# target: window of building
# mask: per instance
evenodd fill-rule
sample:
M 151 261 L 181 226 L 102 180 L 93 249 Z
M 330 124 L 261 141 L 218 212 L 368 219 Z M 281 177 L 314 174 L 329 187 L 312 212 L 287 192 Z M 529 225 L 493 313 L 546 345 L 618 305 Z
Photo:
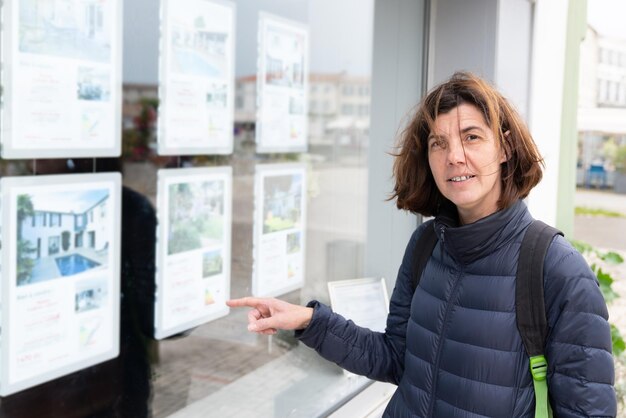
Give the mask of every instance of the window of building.
M 158 341 L 148 336 L 153 326 L 156 233 L 151 219 L 168 222 L 158 204 L 157 187 L 160 170 L 228 166 L 232 171 L 232 208 L 230 278 L 230 297 L 250 296 L 255 265 L 254 225 L 256 210 L 255 171 L 257 166 L 301 163 L 306 169 L 306 211 L 301 220 L 305 233 L 305 262 L 301 267 L 305 284 L 280 296 L 283 300 L 303 304 L 314 298 L 328 304 L 327 282 L 363 277 L 365 244 L 377 238 L 368 235 L 368 196 L 371 64 L 374 0 L 348 0 L 352 6 L 337 8 L 329 1 L 305 0 L 277 0 L 236 1 L 234 89 L 234 124 L 226 128 L 234 133 L 234 151 L 225 155 L 157 155 L 159 96 L 159 3 L 149 0 L 123 3 L 125 18 L 124 68 L 141 68 L 142 78 L 123 79 L 123 149 L 121 158 L 75 158 L 71 169 L 64 158 L 61 165 L 39 160 L 34 168 L 21 161 L 2 162 L 2 175 L 67 174 L 113 170 L 123 173 L 122 217 L 119 221 L 122 244 L 121 356 L 113 360 L 2 399 L 0 410 L 10 408 L 18 416 L 53 416 L 49 408 L 65 408 L 55 416 L 146 416 L 149 409 L 153 417 L 220 416 L 254 417 L 273 416 L 322 416 L 370 383 L 367 379 L 346 374 L 298 343 L 290 332 L 268 337 L 249 333 L 246 328 L 247 310 L 231 310 L 228 315 Z M 332 81 L 310 84 L 305 101 L 291 100 L 285 111 L 304 115 L 311 92 L 325 95 L 310 101 L 310 112 L 319 116 L 308 121 L 308 151 L 260 153 L 255 150 L 258 52 L 256 20 L 261 11 L 310 27 L 308 78 Z M 100 240 L 99 218 L 114 210 L 104 204 L 82 212 L 32 216 L 24 226 L 55 226 L 41 241 L 38 255 L 54 266 L 52 256 L 60 257 L 70 250 L 81 249 L 75 263 L 97 262 L 108 246 Z M 186 40 L 204 53 L 179 52 L 184 62 L 193 62 L 197 71 L 220 72 L 205 54 L 217 57 L 214 34 L 200 31 Z M 277 90 L 290 83 L 304 85 L 297 62 L 287 68 L 279 62 L 269 62 Z M 107 28 L 107 17 L 98 5 L 89 5 L 84 30 L 96 40 Z M 207 256 L 201 267 L 208 287 L 213 273 L 225 266 Z M 358 25 L 328 25 L 328 16 L 344 13 L 343 21 L 358 21 Z M 215 93 L 201 102 L 203 109 L 220 101 L 219 86 L 212 86 Z M 271 211 L 275 219 L 288 202 L 289 196 L 280 196 Z M 88 339 L 89 312 L 84 312 L 85 323 L 71 330 Z M 329 76 L 340 74 L 357 82 L 343 85 Z M 184 233 L 193 235 L 195 230 L 211 227 L 200 220 Z M 285 46 L 273 58 L 289 59 L 290 50 Z M 281 244 L 295 251 L 297 240 L 293 237 Z M 284 266 L 287 276 L 293 272 L 286 253 Z M 354 96 L 353 103 L 340 103 L 341 95 Z M 182 90 L 177 99 L 185 101 L 192 91 Z M 190 20 L 196 28 L 207 23 L 207 19 Z M 208 305 L 216 298 L 201 288 Z M 207 130 L 216 129 L 217 121 L 206 120 Z M 142 13 L 128 12 L 140 2 Z M 199 200 L 190 200 L 191 209 L 202 205 Z M 43 37 L 40 42 L 53 44 L 55 39 Z M 214 203 L 206 203 L 213 211 L 220 211 Z M 189 267 L 182 264 L 181 279 Z M 170 7 L 183 7 L 171 0 Z
M 343 104 L 341 107 L 341 113 L 344 115 L 352 115 L 354 112 L 354 106 L 351 104 Z
M 599 103 L 605 103 L 607 100 L 607 90 L 608 92 L 607 84 L 607 80 L 601 79 L 599 79 L 598 82 L 597 99 Z

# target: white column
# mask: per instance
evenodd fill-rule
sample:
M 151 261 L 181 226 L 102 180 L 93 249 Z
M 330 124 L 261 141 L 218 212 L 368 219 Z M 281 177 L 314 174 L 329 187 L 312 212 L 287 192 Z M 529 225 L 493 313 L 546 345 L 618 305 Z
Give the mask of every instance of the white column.
M 529 122 L 531 132 L 546 163 L 543 180 L 531 193 L 527 201 L 530 211 L 534 217 L 552 225 L 556 224 L 558 182 L 562 111 L 566 36 L 568 9 L 569 1 L 536 0 L 535 4 L 531 72 Z

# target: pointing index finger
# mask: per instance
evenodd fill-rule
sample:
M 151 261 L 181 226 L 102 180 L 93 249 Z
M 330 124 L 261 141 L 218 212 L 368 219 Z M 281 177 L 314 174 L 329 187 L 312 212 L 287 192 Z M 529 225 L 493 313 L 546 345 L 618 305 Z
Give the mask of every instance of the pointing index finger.
M 265 303 L 264 299 L 257 298 L 253 297 L 245 297 L 243 298 L 227 300 L 226 304 L 231 307 L 250 307 L 255 308 Z

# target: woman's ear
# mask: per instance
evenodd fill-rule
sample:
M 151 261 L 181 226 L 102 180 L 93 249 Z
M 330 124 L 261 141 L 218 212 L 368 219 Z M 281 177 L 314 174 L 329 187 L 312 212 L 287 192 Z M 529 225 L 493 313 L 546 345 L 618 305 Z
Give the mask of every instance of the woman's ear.
M 508 161 L 511 157 L 511 147 L 509 139 L 510 134 L 510 130 L 508 130 L 504 132 L 502 141 L 501 142 L 501 150 L 500 163 L 503 163 Z

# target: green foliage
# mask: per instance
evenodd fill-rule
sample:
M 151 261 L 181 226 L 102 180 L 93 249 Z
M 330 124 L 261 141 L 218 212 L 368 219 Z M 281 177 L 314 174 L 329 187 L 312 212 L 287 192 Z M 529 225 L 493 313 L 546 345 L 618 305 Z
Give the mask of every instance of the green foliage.
M 196 219 L 195 224 L 202 237 L 208 238 L 210 239 L 221 240 L 223 236 L 223 220 L 222 216 L 212 216 L 209 218 L 200 218 Z
M 591 264 L 591 268 L 597 276 L 600 286 L 601 291 L 604 297 L 607 304 L 611 303 L 620 296 L 612 289 L 612 285 L 614 280 L 612 276 L 604 271 L 599 267 L 595 264 Z
M 618 328 L 611 324 L 611 335 L 613 343 L 613 354 L 618 357 L 626 348 L 626 344 Z
M 18 221 L 22 221 L 28 216 L 34 215 L 34 208 L 31 197 L 32 196 L 25 194 L 18 196 L 17 205 L 17 217 Z
M 171 233 L 168 243 L 168 254 L 175 254 L 180 252 L 193 250 L 201 247 L 200 235 L 194 226 L 190 224 L 179 226 L 176 230 Z
M 601 263 L 608 265 L 618 265 L 624 262 L 623 258 L 620 254 L 611 251 L 607 252 L 599 251 L 589 244 L 580 241 L 572 240 L 571 243 L 577 250 L 587 258 L 596 258 Z M 590 266 L 592 270 L 597 277 L 600 285 L 600 289 L 607 304 L 612 303 L 615 299 L 619 297 L 619 294 L 613 290 L 612 285 L 615 279 L 597 263 L 593 262 Z M 613 348 L 613 352 L 615 356 L 619 356 L 626 348 L 626 344 L 618 328 L 611 324 L 611 333 Z
M 32 271 L 35 265 L 35 261 L 29 255 L 35 252 L 36 250 L 29 241 L 22 238 L 22 223 L 27 217 L 35 215 L 34 206 L 30 195 L 24 194 L 18 196 L 17 203 L 17 284 L 19 285 L 27 283 L 30 280 Z
M 622 258 L 620 254 L 613 252 L 607 252 L 609 253 L 605 253 L 600 256 L 601 259 L 609 264 L 613 265 L 617 265 L 623 263 L 624 261 L 623 256 Z
M 210 239 L 217 240 L 221 240 L 223 236 L 223 218 L 220 216 L 212 216 L 209 218 L 193 218 L 180 220 L 173 224 L 168 244 L 168 254 L 175 254 L 181 252 L 194 250 L 206 246 L 206 240 Z
M 139 114 L 133 118 L 133 127 L 122 132 L 123 156 L 134 161 L 144 161 L 149 157 L 150 145 L 153 139 L 157 119 L 158 99 L 148 98 L 142 98 L 139 103 L 140 107 Z
M 264 221 L 263 229 L 263 233 L 268 233 L 280 231 L 287 229 L 294 228 L 295 223 L 292 219 L 288 219 L 277 217 L 273 217 Z
M 597 250 L 589 244 L 581 241 L 575 240 L 571 240 L 570 242 L 574 247 L 579 252 L 584 255 L 592 255 L 607 263 L 611 265 L 617 265 L 623 263 L 624 261 L 623 257 L 619 254 L 615 252 L 611 251 L 605 252 Z
M 615 167 L 617 171 L 626 174 L 626 145 L 622 145 L 617 148 L 617 149 L 614 160 Z
M 36 249 L 30 245 L 30 241 L 19 239 L 17 243 L 17 284 L 19 285 L 26 284 L 30 280 L 32 271 L 35 265 L 35 261 L 27 255 L 34 253 Z
M 600 216 L 607 217 L 626 218 L 626 215 L 622 213 L 613 211 L 609 211 L 604 209 L 591 208 L 585 207 L 575 207 L 575 215 L 581 215 Z

